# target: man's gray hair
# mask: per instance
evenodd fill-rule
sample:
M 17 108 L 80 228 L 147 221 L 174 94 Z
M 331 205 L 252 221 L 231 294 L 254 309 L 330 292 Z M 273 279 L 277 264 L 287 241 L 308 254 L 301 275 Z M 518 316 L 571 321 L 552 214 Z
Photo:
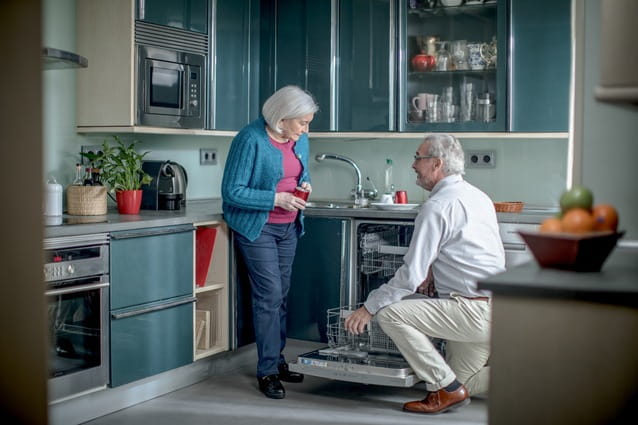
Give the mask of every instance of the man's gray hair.
M 441 133 L 436 134 L 430 134 L 425 137 L 424 141 L 429 143 L 428 151 L 426 154 L 442 159 L 444 164 L 443 173 L 446 176 L 457 174 L 463 175 L 465 173 L 464 168 L 465 162 L 463 149 L 457 138 L 449 134 Z
M 289 85 L 278 90 L 267 99 L 262 108 L 262 114 L 269 127 L 277 132 L 281 132 L 278 123 L 283 119 L 287 119 L 298 118 L 316 112 L 319 108 L 311 94 L 296 86 Z

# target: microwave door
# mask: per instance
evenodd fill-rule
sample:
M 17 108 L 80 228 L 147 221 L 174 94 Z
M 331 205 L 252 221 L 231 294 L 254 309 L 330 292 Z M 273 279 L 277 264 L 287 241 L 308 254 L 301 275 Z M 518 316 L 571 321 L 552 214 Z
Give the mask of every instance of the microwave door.
M 183 115 L 185 109 L 184 94 L 185 78 L 185 67 L 180 64 L 149 59 L 146 59 L 146 76 L 147 86 L 145 102 L 145 107 L 146 113 L 154 114 L 178 116 Z

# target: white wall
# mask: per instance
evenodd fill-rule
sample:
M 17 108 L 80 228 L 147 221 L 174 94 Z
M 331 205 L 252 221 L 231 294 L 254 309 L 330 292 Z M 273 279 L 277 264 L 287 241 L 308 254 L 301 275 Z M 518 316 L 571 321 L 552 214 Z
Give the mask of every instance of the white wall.
M 626 230 L 625 240 L 638 240 L 638 115 L 638 107 L 630 105 L 617 105 L 601 103 L 594 99 L 594 90 L 599 80 L 600 36 L 600 0 L 585 0 L 584 79 L 582 133 L 582 183 L 593 190 L 595 203 L 610 203 L 616 206 L 619 211 L 620 221 L 620 228 Z

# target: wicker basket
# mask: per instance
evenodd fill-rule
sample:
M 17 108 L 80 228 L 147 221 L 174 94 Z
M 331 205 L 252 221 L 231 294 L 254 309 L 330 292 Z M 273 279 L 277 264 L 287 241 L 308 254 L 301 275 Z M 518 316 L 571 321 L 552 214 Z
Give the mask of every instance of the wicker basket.
M 107 189 L 103 186 L 78 186 L 72 185 L 67 187 L 67 210 L 69 215 L 104 215 L 107 211 Z
M 523 210 L 524 203 L 520 201 L 515 201 L 511 202 L 493 202 L 497 213 L 498 212 L 519 213 Z

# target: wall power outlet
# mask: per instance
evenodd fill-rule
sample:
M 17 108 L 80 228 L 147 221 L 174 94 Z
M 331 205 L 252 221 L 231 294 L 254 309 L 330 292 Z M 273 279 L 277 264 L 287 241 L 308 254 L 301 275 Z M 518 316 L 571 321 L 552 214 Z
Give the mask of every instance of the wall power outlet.
M 466 168 L 496 168 L 496 155 L 494 151 L 466 151 Z
M 216 149 L 204 148 L 200 148 L 200 165 L 216 165 L 217 163 L 217 151 Z

